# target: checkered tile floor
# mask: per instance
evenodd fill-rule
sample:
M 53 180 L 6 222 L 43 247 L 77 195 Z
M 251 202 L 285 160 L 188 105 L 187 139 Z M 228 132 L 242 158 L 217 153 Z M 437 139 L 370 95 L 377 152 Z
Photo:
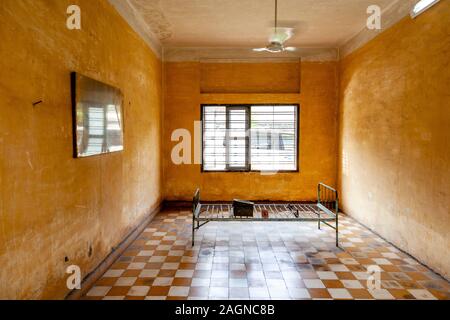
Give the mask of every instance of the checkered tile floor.
M 269 222 L 212 222 L 196 230 L 196 245 L 191 248 L 191 213 L 183 208 L 163 211 L 152 221 L 141 235 L 95 284 L 82 299 L 107 299 L 111 300 L 138 299 L 162 300 L 167 299 L 383 299 L 450 299 L 450 284 L 445 280 L 349 218 L 344 216 L 340 220 L 340 248 L 335 247 L 334 230 L 324 226 L 321 231 L 317 229 L 317 223 Z M 369 291 L 368 270 L 374 265 L 380 268 L 381 287 Z

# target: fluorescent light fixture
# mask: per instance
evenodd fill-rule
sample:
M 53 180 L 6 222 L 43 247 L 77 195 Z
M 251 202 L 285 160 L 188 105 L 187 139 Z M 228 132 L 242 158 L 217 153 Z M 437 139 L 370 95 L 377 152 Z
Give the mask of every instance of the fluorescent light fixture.
M 441 0 L 420 0 L 414 7 L 411 12 L 411 16 L 413 19 L 430 8 L 434 5 L 438 3 Z

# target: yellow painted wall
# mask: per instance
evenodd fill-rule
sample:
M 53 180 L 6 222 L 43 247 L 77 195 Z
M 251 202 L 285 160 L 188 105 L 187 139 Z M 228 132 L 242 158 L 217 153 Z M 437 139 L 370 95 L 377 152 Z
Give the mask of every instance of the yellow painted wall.
M 65 286 L 66 279 L 65 268 L 71 264 L 79 265 L 84 276 L 102 261 L 111 251 L 161 200 L 160 142 L 161 138 L 161 63 L 106 0 L 2 0 L 0 6 L 0 239 L 0 298 L 63 298 L 68 291 Z M 117 153 L 81 159 L 72 159 L 72 122 L 70 92 L 70 71 L 76 71 L 120 88 L 124 94 L 125 130 L 125 151 Z M 69 4 L 77 4 L 81 6 L 82 31 L 69 31 L 66 27 L 66 10 Z M 32 102 L 44 101 L 34 108 Z M 87 256 L 91 245 L 92 257 Z M 70 262 L 63 262 L 66 255 Z
M 274 63 L 255 62 L 251 63 L 247 62 L 228 64 L 230 63 L 213 63 L 209 62 L 200 64 L 200 89 L 201 93 L 299 93 L 300 89 L 300 63 L 296 62 L 280 62 Z
M 256 200 L 309 200 L 316 199 L 317 183 L 321 181 L 335 186 L 337 177 L 337 136 L 338 68 L 336 62 L 304 62 L 301 66 L 301 94 L 261 93 L 217 93 L 201 94 L 200 85 L 201 81 L 200 62 L 166 62 L 164 66 L 165 101 L 164 106 L 164 186 L 165 198 L 169 200 L 190 200 L 197 186 L 201 188 L 203 200 L 230 200 L 234 198 L 240 198 Z M 171 150 L 178 142 L 171 142 L 171 134 L 175 129 L 185 128 L 193 133 L 195 121 L 200 121 L 200 104 L 222 104 L 225 103 L 235 104 L 270 103 L 300 103 L 300 173 L 280 173 L 270 176 L 263 176 L 258 173 L 201 173 L 201 165 L 175 165 L 171 160 Z M 240 63 L 228 63 L 218 67 L 235 69 L 234 73 L 239 73 Z M 233 86 L 240 80 L 242 89 L 248 85 L 245 77 L 233 80 Z M 273 81 L 281 81 L 290 77 L 276 77 Z M 217 91 L 227 92 L 227 86 L 222 89 L 215 87 Z M 298 65 L 292 64 L 292 68 L 298 69 Z M 228 79 L 224 79 L 220 83 L 226 84 Z M 286 74 L 293 74 L 288 69 Z M 254 72 L 256 77 L 260 72 Z M 284 86 L 277 85 L 277 89 Z
M 450 105 L 450 1 L 441 1 L 438 5 L 413 20 L 407 17 L 397 24 L 343 60 L 341 64 L 339 178 L 343 210 L 448 278 L 450 274 Z

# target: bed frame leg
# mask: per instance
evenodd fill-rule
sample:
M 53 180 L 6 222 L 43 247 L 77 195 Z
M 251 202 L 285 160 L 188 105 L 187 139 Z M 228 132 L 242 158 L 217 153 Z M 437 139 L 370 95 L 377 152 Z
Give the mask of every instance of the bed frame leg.
M 338 219 L 338 208 L 336 211 L 336 229 L 335 227 L 336 233 L 336 247 L 339 247 L 339 234 Z
M 193 213 L 192 224 L 192 247 L 194 246 L 195 232 L 195 213 Z
M 338 229 L 336 229 L 336 247 L 339 247 L 339 240 Z
M 317 194 L 318 202 L 320 205 L 321 201 L 321 190 L 320 185 L 319 183 L 317 189 Z M 321 227 L 321 222 L 320 209 L 318 212 L 318 228 L 320 231 Z

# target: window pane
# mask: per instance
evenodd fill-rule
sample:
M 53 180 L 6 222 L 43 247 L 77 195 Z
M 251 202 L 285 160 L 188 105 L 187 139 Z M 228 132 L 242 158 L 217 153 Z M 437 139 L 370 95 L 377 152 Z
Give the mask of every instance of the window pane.
M 228 165 L 230 169 L 246 169 L 247 157 L 246 142 L 247 114 L 247 108 L 239 108 L 229 107 L 228 110 Z
M 225 145 L 226 123 L 226 107 L 222 106 L 209 106 L 203 108 L 203 169 L 206 171 L 222 171 L 226 169 L 226 150 Z
M 251 170 L 272 171 L 284 170 L 289 171 L 296 170 L 297 166 L 297 148 L 296 144 L 297 138 L 297 110 L 296 106 L 251 106 Z
M 241 139 L 237 140 L 230 140 L 229 155 L 229 167 L 234 169 L 239 168 L 245 168 L 246 164 L 246 147 L 245 140 Z

